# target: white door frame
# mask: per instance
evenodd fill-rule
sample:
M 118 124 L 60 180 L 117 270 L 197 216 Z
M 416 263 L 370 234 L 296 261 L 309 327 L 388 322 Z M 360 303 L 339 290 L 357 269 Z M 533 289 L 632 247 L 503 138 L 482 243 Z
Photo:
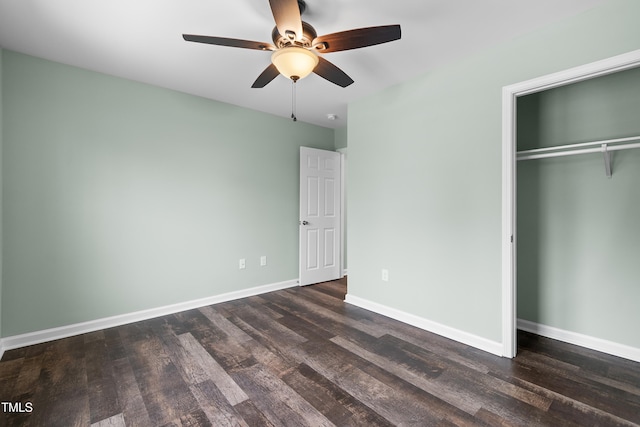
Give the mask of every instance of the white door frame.
M 348 147 L 336 149 L 336 150 L 341 156 L 341 171 L 340 169 L 341 177 L 341 203 L 340 220 L 341 234 L 340 238 L 341 266 L 341 277 L 344 277 L 347 273 L 345 263 L 346 256 L 345 249 L 346 226 L 345 228 L 346 216 L 345 214 L 346 210 L 346 164 L 348 149 Z
M 640 50 L 635 50 L 624 54 L 511 85 L 503 87 L 502 94 L 502 238 L 502 326 L 503 357 L 515 357 L 517 351 L 516 284 L 516 148 L 516 113 L 517 97 L 550 89 L 633 68 L 640 67 Z

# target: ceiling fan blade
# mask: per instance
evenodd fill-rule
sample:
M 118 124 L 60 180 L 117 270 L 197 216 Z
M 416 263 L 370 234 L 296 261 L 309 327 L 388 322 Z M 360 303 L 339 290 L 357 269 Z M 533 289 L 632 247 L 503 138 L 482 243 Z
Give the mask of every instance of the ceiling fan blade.
M 183 34 L 183 38 L 187 41 L 224 46 L 260 50 L 275 50 L 275 46 L 269 43 L 237 39 L 218 37 L 197 35 Z
M 326 53 L 341 51 L 360 48 L 390 42 L 401 38 L 401 30 L 400 25 L 388 25 L 386 26 L 369 27 L 339 32 L 317 37 L 313 42 L 313 46 L 317 48 L 319 52 Z
M 270 64 L 259 76 L 256 80 L 251 87 L 254 88 L 263 88 L 280 74 L 274 64 Z
M 344 88 L 355 82 L 339 68 L 330 62 L 323 58 L 319 56 L 319 61 L 313 72 L 331 82 Z
M 283 37 L 293 37 L 297 40 L 301 40 L 303 33 L 301 15 L 297 0 L 269 0 L 270 5 L 278 31 Z

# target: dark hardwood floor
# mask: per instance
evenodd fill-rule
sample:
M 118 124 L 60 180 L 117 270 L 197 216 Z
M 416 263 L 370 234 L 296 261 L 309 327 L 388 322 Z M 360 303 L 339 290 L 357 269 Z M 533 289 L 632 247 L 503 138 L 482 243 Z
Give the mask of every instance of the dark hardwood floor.
M 519 334 L 519 355 L 513 360 L 501 358 L 344 303 L 345 282 L 337 281 L 301 288 L 293 288 L 6 352 L 0 364 L 0 401 L 32 406 L 32 412 L 0 412 L 1 426 L 315 426 L 487 426 L 628 426 L 640 424 L 640 364 L 523 332 Z

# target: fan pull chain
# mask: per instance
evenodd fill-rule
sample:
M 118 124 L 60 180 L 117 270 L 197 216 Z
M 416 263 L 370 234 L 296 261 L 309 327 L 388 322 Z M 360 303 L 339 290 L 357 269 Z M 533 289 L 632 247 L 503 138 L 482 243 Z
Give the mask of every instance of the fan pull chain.
M 297 121 L 296 112 L 296 84 L 298 79 L 296 75 L 291 77 L 292 83 L 292 110 L 291 117 L 295 123 Z

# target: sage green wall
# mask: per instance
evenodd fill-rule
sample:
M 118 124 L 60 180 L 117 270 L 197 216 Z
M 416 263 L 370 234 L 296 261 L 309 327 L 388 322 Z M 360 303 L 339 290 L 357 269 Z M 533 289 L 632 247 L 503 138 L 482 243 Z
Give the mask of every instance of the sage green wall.
M 341 149 L 349 147 L 348 146 L 348 142 L 347 137 L 348 135 L 346 126 L 342 128 L 336 128 L 334 132 L 335 132 L 335 148 L 337 149 Z
M 614 0 L 602 6 L 433 70 L 421 76 L 350 104 L 348 128 L 349 158 L 349 294 L 398 309 L 495 342 L 501 342 L 501 90 L 505 86 L 640 48 L 640 30 L 636 17 L 640 15 L 640 2 L 633 0 Z M 390 282 L 381 281 L 381 268 L 389 268 Z
M 161 306 L 298 278 L 298 216 L 299 146 L 334 149 L 334 131 L 241 108 L 5 51 L 3 60 L 4 138 L 3 176 L 4 180 L 4 277 L 2 307 L 2 335 L 8 336 Z M 268 256 L 268 267 L 259 267 L 259 256 Z M 238 258 L 246 258 L 247 269 L 238 270 Z
M 637 305 L 640 299 L 640 174 L 640 149 L 614 152 L 613 157 L 613 177 L 609 179 L 605 176 L 603 155 L 595 154 L 518 162 L 518 318 L 550 326 L 640 348 L 640 335 L 637 331 L 640 315 Z M 518 150 L 640 135 L 640 68 L 638 68 L 520 98 L 518 102 Z

